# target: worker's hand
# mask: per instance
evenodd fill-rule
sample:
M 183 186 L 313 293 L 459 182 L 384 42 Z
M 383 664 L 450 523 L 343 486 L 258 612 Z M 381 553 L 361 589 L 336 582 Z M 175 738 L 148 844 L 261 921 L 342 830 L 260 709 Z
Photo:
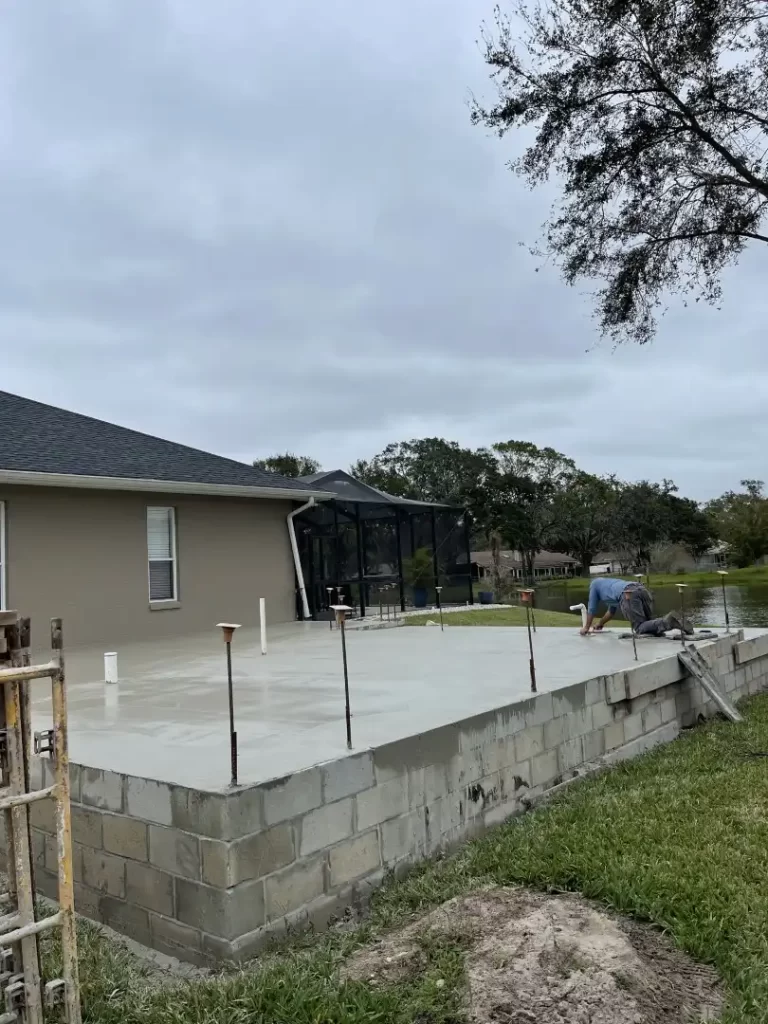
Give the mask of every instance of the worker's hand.
M 589 628 L 587 627 L 583 627 L 580 631 L 580 635 L 585 636 L 590 632 Z
M 602 622 L 598 622 L 593 625 L 592 630 L 596 632 L 602 630 L 603 628 L 603 624 Z

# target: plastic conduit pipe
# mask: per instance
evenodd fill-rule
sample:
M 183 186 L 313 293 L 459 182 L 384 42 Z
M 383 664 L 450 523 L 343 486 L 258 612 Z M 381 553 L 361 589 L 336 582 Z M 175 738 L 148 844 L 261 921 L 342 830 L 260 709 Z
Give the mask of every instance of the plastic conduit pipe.
M 291 512 L 287 517 L 287 523 L 294 564 L 302 605 L 303 616 L 306 621 L 310 618 L 310 614 L 306 592 L 304 577 L 295 532 L 294 517 L 300 513 L 314 506 L 315 502 L 314 498 L 310 498 L 308 502 Z
M 581 603 L 569 607 L 571 611 L 580 611 L 582 620 L 582 628 L 586 628 L 587 622 L 587 608 L 585 604 Z

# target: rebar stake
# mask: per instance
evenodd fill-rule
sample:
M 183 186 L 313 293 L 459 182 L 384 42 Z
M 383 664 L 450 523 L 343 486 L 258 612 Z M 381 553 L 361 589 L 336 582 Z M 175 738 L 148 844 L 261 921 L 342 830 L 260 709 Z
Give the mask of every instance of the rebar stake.
M 730 625 L 728 608 L 727 604 L 726 587 L 725 578 L 728 574 L 728 572 L 724 570 L 718 570 L 718 574 L 721 578 L 723 603 L 726 632 L 730 633 Z
M 238 761 L 237 734 L 235 730 L 233 684 L 231 654 L 231 644 L 235 631 L 241 625 L 230 623 L 219 623 L 217 627 L 221 628 L 226 649 L 227 675 L 230 734 L 231 787 L 236 787 L 238 783 Z

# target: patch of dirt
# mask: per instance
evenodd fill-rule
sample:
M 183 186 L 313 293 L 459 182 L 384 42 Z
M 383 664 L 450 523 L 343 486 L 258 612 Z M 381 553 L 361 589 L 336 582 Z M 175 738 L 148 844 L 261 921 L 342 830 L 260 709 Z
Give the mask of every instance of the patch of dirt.
M 345 966 L 344 977 L 376 984 L 390 984 L 419 974 L 427 964 L 430 939 L 454 940 L 464 948 L 468 988 L 468 1016 L 472 1024 L 684 1024 L 717 1018 L 722 1008 L 722 993 L 717 973 L 677 951 L 669 940 L 655 930 L 612 915 L 575 896 L 550 896 L 522 890 L 495 888 L 451 900 L 422 919 L 357 952 Z

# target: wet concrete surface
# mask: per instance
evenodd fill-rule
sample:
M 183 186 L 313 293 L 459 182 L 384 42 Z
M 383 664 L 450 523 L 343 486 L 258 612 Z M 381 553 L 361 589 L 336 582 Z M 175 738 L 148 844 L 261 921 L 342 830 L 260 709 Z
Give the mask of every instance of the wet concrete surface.
M 204 789 L 224 789 L 229 783 L 229 731 L 225 651 L 218 629 L 207 635 L 125 646 L 118 650 L 119 685 L 104 685 L 103 650 L 84 649 L 66 654 L 71 758 L 82 764 Z M 444 725 L 530 696 L 528 636 L 524 628 L 402 627 L 384 630 L 347 630 L 354 749 L 360 750 Z M 259 782 L 347 754 L 340 634 L 323 623 L 292 624 L 270 629 L 268 655 L 261 656 L 258 630 L 238 630 L 232 647 L 240 783 Z M 575 628 L 540 628 L 534 638 L 538 688 L 540 693 L 635 665 L 631 641 L 618 639 L 618 631 L 582 638 Z M 36 682 L 33 691 L 34 729 L 47 728 L 50 721 L 49 684 Z M 675 645 L 666 639 L 638 642 L 639 661 L 648 662 L 676 655 Z

